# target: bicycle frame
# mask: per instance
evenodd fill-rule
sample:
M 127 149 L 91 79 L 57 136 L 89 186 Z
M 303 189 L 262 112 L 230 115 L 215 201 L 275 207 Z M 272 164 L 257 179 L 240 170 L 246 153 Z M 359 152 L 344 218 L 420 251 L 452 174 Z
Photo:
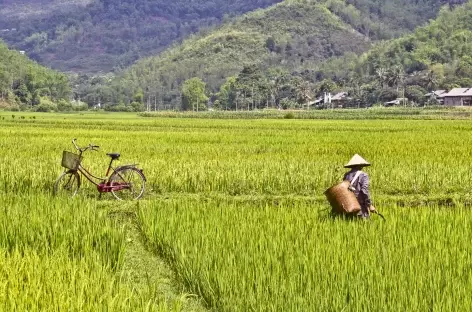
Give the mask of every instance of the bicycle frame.
M 114 160 L 112 160 L 107 170 L 106 176 L 104 177 L 98 177 L 89 172 L 87 169 L 80 165 L 77 171 L 81 173 L 86 179 L 95 185 L 96 185 L 99 192 L 102 193 L 113 191 L 118 191 L 126 188 L 128 186 L 126 185 L 120 185 L 120 184 L 112 186 L 110 185 L 110 181 L 106 181 L 109 179 L 109 173 L 111 169 L 114 173 L 116 173 L 116 169 L 110 166 L 113 161 Z M 97 180 L 101 182 L 98 182 L 98 183 L 94 180 Z
M 112 168 L 112 164 L 115 159 L 111 158 L 105 177 L 100 177 L 96 176 L 89 171 L 80 164 L 75 172 L 79 172 L 89 181 L 93 184 L 97 186 L 97 190 L 101 193 L 104 193 L 113 191 L 117 191 L 125 189 L 129 187 L 128 183 L 124 183 L 116 182 L 116 184 L 111 187 L 109 179 L 111 176 L 109 171 L 113 171 L 112 175 L 115 173 L 119 175 L 118 170 L 124 167 L 135 167 L 135 165 L 130 165 L 120 166 L 116 168 Z M 79 148 L 75 143 L 75 138 L 72 142 L 76 148 L 80 152 L 79 156 L 82 156 L 83 152 L 87 151 L 88 149 L 97 150 L 93 148 L 98 148 L 98 146 L 94 146 L 90 145 L 84 149 Z M 98 184 L 95 180 L 99 180 Z

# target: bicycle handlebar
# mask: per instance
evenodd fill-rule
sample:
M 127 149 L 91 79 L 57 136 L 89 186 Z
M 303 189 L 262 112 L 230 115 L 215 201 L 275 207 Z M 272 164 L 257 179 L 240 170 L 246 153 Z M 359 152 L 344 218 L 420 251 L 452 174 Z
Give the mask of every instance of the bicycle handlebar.
M 72 142 L 76 149 L 81 152 L 82 150 L 78 147 L 76 143 L 75 143 L 77 139 L 75 138 L 71 140 L 73 141 Z
M 72 141 L 73 144 L 78 151 L 82 153 L 89 149 L 91 150 L 98 151 L 98 150 L 100 147 L 101 146 L 89 144 L 89 146 L 85 148 L 80 148 L 76 143 L 76 142 L 77 139 L 75 137 Z

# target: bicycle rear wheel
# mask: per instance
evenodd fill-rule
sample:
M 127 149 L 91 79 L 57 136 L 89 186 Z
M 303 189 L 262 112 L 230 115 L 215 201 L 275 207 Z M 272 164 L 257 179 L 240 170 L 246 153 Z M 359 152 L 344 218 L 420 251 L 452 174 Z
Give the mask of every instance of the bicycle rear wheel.
M 111 188 L 111 192 L 116 199 L 121 200 L 136 200 L 142 197 L 144 193 L 145 187 L 145 177 L 139 169 L 132 167 L 125 167 L 119 169 L 113 173 L 109 180 Z
M 80 175 L 75 171 L 69 171 L 62 173 L 56 181 L 54 187 L 54 195 L 59 196 L 63 195 L 72 197 L 76 195 L 80 187 Z

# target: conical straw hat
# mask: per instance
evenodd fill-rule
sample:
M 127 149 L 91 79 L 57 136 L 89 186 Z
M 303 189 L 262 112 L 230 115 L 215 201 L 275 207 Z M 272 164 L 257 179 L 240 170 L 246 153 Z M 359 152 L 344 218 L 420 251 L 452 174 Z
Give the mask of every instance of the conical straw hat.
M 368 166 L 372 165 L 360 156 L 361 155 L 355 154 L 351 159 L 344 167 L 347 168 L 351 168 L 357 166 Z

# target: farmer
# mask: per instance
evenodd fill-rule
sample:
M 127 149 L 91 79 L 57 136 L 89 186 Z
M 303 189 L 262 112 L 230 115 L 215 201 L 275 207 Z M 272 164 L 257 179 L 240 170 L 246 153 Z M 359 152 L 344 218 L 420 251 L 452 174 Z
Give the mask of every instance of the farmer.
M 361 170 L 364 167 L 370 166 L 370 163 L 368 162 L 359 155 L 355 154 L 348 163 L 343 167 L 352 169 L 344 175 L 344 180 L 348 180 L 351 184 L 351 189 L 354 193 L 358 200 L 361 207 L 361 211 L 357 215 L 366 219 L 370 217 L 370 211 L 374 211 L 376 209 L 371 205 L 371 201 L 369 191 L 369 175 Z

